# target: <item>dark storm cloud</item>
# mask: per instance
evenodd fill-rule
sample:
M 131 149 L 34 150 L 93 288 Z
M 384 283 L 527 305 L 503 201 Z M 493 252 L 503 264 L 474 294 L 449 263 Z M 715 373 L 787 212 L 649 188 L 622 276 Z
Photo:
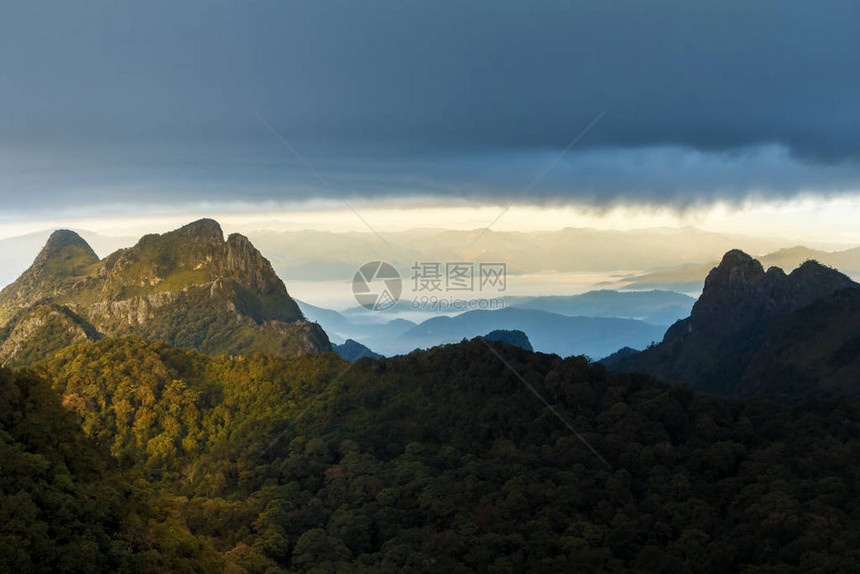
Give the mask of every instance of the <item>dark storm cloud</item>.
M 84 203 L 213 199 L 284 199 L 320 195 L 324 189 L 256 118 L 256 109 L 345 194 L 457 194 L 494 198 L 515 194 L 607 106 L 611 109 L 534 191 L 536 200 L 636 200 L 674 203 L 746 196 L 856 190 L 860 145 L 860 11 L 854 1 L 590 2 L 495 2 L 91 3 L 23 3 L 0 10 L 0 195 L 22 211 L 58 196 Z

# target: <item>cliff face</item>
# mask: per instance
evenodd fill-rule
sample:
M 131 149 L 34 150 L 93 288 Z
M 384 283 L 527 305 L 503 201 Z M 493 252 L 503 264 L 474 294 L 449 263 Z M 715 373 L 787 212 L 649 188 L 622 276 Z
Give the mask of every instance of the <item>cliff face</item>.
M 266 259 L 244 236 L 233 234 L 225 241 L 218 222 L 203 219 L 163 235 L 146 235 L 133 247 L 119 251 L 100 261 L 83 239 L 68 230 L 55 232 L 33 264 L 18 280 L 0 292 L 0 320 L 5 325 L 4 334 L 16 342 L 0 346 L 0 357 L 7 361 L 23 355 L 10 349 L 31 345 L 25 341 L 47 338 L 45 330 L 22 327 L 32 323 L 39 305 L 49 304 L 75 318 L 75 324 L 86 325 L 92 337 L 104 335 L 136 335 L 210 353 L 244 354 L 258 351 L 289 355 L 331 350 L 327 336 L 317 324 L 307 322 Z M 69 333 L 59 335 L 60 330 L 55 324 L 50 331 L 57 340 L 78 340 Z
M 608 364 L 616 370 L 640 370 L 668 380 L 685 380 L 695 389 L 727 395 L 746 394 L 757 386 L 749 383 L 748 373 L 777 328 L 800 311 L 815 303 L 855 289 L 859 286 L 840 272 L 813 261 L 807 261 L 787 275 L 775 266 L 765 271 L 757 260 L 738 250 L 726 252 L 720 264 L 711 271 L 706 279 L 703 293 L 693 307 L 689 316 L 670 327 L 659 345 L 630 356 L 613 358 Z M 811 328 L 804 336 L 808 342 L 817 335 Z

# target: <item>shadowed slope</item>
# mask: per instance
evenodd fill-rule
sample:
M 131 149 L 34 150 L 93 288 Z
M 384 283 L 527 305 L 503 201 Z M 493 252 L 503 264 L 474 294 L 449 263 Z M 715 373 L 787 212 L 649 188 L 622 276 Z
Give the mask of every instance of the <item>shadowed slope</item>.
M 617 370 L 642 370 L 668 380 L 686 380 L 696 389 L 727 395 L 746 394 L 756 388 L 755 384 L 741 383 L 749 378 L 747 372 L 755 356 L 770 344 L 772 330 L 800 310 L 819 300 L 824 300 L 844 290 L 854 291 L 858 285 L 841 273 L 813 261 L 807 261 L 787 275 L 780 268 L 772 267 L 765 271 L 759 262 L 741 251 L 734 250 L 725 254 L 720 264 L 709 272 L 702 295 L 693 307 L 690 317 L 677 322 L 668 329 L 661 343 L 638 354 L 607 361 L 608 365 Z M 795 330 L 796 343 L 808 344 L 821 335 L 809 322 L 805 329 Z M 811 387 L 802 396 L 815 391 Z M 768 386 L 771 392 L 777 392 L 772 386 Z M 816 381 L 814 387 L 823 381 Z

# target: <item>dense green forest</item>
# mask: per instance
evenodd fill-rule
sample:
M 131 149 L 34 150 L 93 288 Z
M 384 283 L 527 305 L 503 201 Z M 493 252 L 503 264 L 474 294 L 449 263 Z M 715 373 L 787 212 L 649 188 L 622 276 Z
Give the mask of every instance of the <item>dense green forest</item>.
M 666 386 L 644 375 L 614 375 L 581 357 L 563 359 L 479 339 L 390 359 L 345 362 L 332 353 L 289 359 L 268 356 L 212 357 L 130 337 L 75 346 L 36 366 L 33 374 L 3 376 L 41 390 L 41 401 L 54 411 L 41 432 L 60 444 L 25 442 L 14 418 L 44 416 L 6 399 L 3 403 L 3 498 L 61 491 L 71 494 L 64 513 L 49 506 L 5 520 L 2 561 L 14 559 L 27 535 L 43 546 L 28 554 L 33 571 L 61 571 L 52 560 L 71 542 L 56 532 L 79 520 L 85 523 L 87 559 L 64 570 L 138 570 L 284 572 L 717 572 L 780 573 L 860 571 L 860 509 L 857 489 L 860 470 L 860 402 L 832 396 L 789 406 L 763 401 L 742 402 L 692 392 L 683 385 Z M 52 456 L 68 465 L 68 480 L 52 466 L 7 465 L 7 452 Z M 514 371 L 551 403 L 603 458 L 596 457 L 528 388 Z M 81 425 L 76 427 L 60 412 L 57 396 Z M 104 499 L 97 514 L 77 506 Z M 36 377 L 51 382 L 58 395 L 50 395 Z M 88 499 L 73 489 L 99 489 Z M 63 444 L 66 460 L 55 453 Z
M 193 536 L 176 517 L 173 500 L 156 494 L 151 485 L 136 473 L 122 473 L 114 460 L 83 433 L 75 415 L 64 409 L 57 394 L 42 380 L 29 373 L 14 373 L 0 368 L 0 572 L 18 573 L 41 572 L 196 572 L 222 570 L 225 560 L 202 538 Z

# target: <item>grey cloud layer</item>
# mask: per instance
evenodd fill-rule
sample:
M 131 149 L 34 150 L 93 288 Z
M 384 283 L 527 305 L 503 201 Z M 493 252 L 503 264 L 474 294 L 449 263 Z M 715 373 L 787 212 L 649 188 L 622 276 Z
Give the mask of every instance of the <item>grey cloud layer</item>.
M 853 1 L 601 2 L 302 2 L 238 5 L 231 3 L 64 4 L 5 7 L 0 22 L 0 165 L 0 194 L 25 209 L 60 191 L 83 202 L 140 200 L 140 188 L 148 189 L 154 201 L 209 199 L 289 199 L 323 194 L 319 186 L 255 118 L 257 109 L 347 194 L 470 194 L 480 198 L 513 195 L 604 108 L 612 109 L 535 191 L 537 199 L 639 200 L 672 203 L 759 194 L 787 195 L 803 191 L 834 192 L 856 190 L 860 157 L 860 12 Z

